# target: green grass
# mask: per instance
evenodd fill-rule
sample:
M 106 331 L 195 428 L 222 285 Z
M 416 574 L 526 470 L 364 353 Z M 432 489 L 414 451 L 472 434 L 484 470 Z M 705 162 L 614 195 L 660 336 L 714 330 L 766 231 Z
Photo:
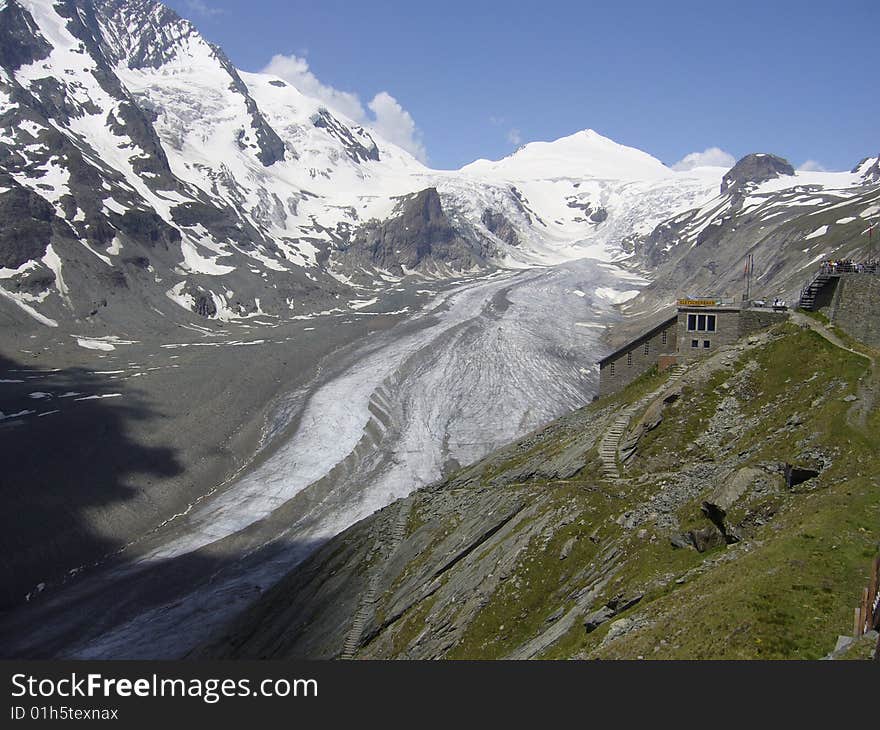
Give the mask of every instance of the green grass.
M 661 424 L 642 438 L 636 460 L 627 472 L 640 477 L 621 486 L 603 486 L 596 470 L 584 469 L 567 484 L 536 479 L 523 488 L 533 521 L 573 511 L 575 520 L 556 527 L 547 539 L 533 536 L 508 579 L 502 581 L 448 653 L 448 658 L 501 658 L 549 628 L 548 616 L 565 613 L 575 604 L 571 596 L 586 585 L 592 562 L 612 544 L 624 555 L 615 574 L 591 608 L 596 609 L 615 595 L 643 593 L 645 598 L 623 616 L 640 618 L 640 628 L 602 646 L 610 623 L 587 635 L 580 619 L 541 657 L 660 658 L 818 658 L 832 651 L 838 634 L 851 632 L 852 610 L 858 601 L 880 539 L 880 486 L 873 476 L 880 471 L 880 413 L 872 411 L 864 427 L 847 424 L 847 395 L 854 393 L 869 364 L 865 359 L 837 348 L 812 331 L 788 325 L 779 329 L 781 337 L 746 353 L 729 369 L 719 371 L 700 386 L 684 389 L 680 399 L 666 408 Z M 816 451 L 833 460 L 820 476 L 789 492 L 778 477 L 769 492 L 746 496 L 729 511 L 728 521 L 745 529 L 745 542 L 704 552 L 672 548 L 668 533 L 650 521 L 634 530 L 624 530 L 616 518 L 646 501 L 661 488 L 655 474 L 662 470 L 670 480 L 688 459 L 688 447 L 703 433 L 721 401 L 730 393 L 738 398 L 744 431 L 722 438 L 709 458 L 730 461 L 738 467 L 796 461 L 804 450 Z M 570 446 L 578 436 L 577 418 L 553 429 L 480 475 L 481 483 L 530 459 L 551 458 Z M 647 373 L 622 392 L 588 407 L 580 416 L 602 412 L 607 419 L 609 403 L 627 404 L 660 386 L 667 374 Z M 430 598 L 409 610 L 396 625 L 395 650 L 401 652 L 418 636 L 434 604 Z M 675 512 L 681 530 L 709 526 L 698 506 L 718 484 L 706 483 L 704 491 Z M 475 559 L 494 562 L 509 543 L 502 542 L 484 547 Z M 562 546 L 573 536 L 579 537 L 567 559 L 559 560 Z
M 867 479 L 850 482 L 840 482 L 824 490 L 791 500 L 787 511 L 760 532 L 764 544 L 730 562 L 722 564 L 654 603 L 651 611 L 658 623 L 650 630 L 634 633 L 596 653 L 606 658 L 641 655 L 658 658 L 772 658 L 818 659 L 832 650 L 837 635 L 851 632 L 852 613 L 862 586 L 866 584 L 871 561 L 876 552 L 880 519 L 880 490 Z
M 755 394 L 742 405 L 744 416 L 756 418 L 758 424 L 730 446 L 733 450 L 760 447 L 753 460 L 794 460 L 804 443 L 834 456 L 834 464 L 803 491 L 767 496 L 747 507 L 774 517 L 751 538 L 748 553 L 740 546 L 705 553 L 704 560 L 734 549 L 738 559 L 714 565 L 711 570 L 654 601 L 647 612 L 657 623 L 598 649 L 601 632 L 593 640 L 593 653 L 601 657 L 714 658 L 818 658 L 832 650 L 837 633 L 849 633 L 852 612 L 880 539 L 880 487 L 866 475 L 876 473 L 880 462 L 875 434 L 880 422 L 876 410 L 865 429 L 855 429 L 845 423 L 849 404 L 841 399 L 854 391 L 867 366 L 864 359 L 838 349 L 812 331 L 790 331 L 787 336 L 743 358 L 755 360 L 759 366 L 750 376 Z M 668 419 L 669 428 L 656 430 L 650 445 L 654 452 L 680 449 L 683 437 L 699 430 L 707 414 L 701 403 L 711 403 L 720 381 L 716 376 L 701 393 L 687 393 L 678 409 L 688 414 L 679 420 Z M 628 568 L 635 581 L 647 579 L 650 564 L 669 571 L 681 570 L 680 556 L 644 549 Z M 699 514 L 699 498 L 680 510 L 683 529 L 708 524 Z M 794 412 L 802 415 L 803 423 L 792 431 L 777 432 Z M 741 507 L 727 516 L 734 521 L 742 519 L 747 511 Z M 817 397 L 824 401 L 811 408 Z

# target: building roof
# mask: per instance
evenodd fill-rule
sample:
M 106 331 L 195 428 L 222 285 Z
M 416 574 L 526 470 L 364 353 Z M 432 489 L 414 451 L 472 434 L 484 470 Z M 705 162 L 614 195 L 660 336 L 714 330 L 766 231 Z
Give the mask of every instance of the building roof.
M 650 338 L 677 321 L 678 315 L 676 314 L 656 326 L 650 330 L 635 338 L 605 357 L 598 361 L 600 367 L 610 360 L 614 360 L 619 356 L 625 353 L 645 340 Z

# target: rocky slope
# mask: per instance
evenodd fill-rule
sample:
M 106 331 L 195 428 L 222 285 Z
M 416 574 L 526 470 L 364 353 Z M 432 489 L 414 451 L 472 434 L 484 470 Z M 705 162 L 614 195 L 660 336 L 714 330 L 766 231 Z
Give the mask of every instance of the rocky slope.
M 380 511 L 331 540 L 198 654 L 202 656 L 246 658 L 637 658 L 819 658 L 833 649 L 837 634 L 845 632 L 877 545 L 880 488 L 875 477 L 878 453 L 871 436 L 879 421 L 876 405 L 864 389 L 868 359 L 839 348 L 810 329 L 786 323 L 694 365 L 673 385 L 664 374 L 648 375 L 617 396 L 576 411 L 483 460 Z M 631 420 L 630 456 L 619 479 L 603 479 L 596 446 L 621 408 L 648 394 L 653 394 Z

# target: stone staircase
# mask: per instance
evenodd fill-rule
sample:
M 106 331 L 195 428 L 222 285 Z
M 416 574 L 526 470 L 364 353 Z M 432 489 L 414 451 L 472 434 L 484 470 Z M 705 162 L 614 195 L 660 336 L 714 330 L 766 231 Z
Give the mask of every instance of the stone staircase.
M 799 308 L 809 311 L 814 311 L 818 294 L 832 278 L 832 275 L 823 270 L 818 272 L 810 282 L 802 289 L 800 298 L 798 304 Z
M 343 645 L 343 649 L 340 658 L 346 660 L 354 659 L 356 653 L 361 645 L 365 626 L 374 612 L 380 582 L 384 573 L 381 566 L 377 566 L 371 573 L 364 593 L 362 594 L 350 628 Z M 400 500 L 397 518 L 392 525 L 388 541 L 382 540 L 387 546 L 386 556 L 377 558 L 381 561 L 391 557 L 405 538 L 406 530 L 413 501 L 410 497 Z
M 662 386 L 656 390 L 644 396 L 635 403 L 620 411 L 603 437 L 599 445 L 599 454 L 602 465 L 603 478 L 610 480 L 620 479 L 620 471 L 618 465 L 618 453 L 621 440 L 633 415 L 646 407 L 673 383 L 680 379 L 688 367 L 685 363 L 671 367 L 669 376 Z

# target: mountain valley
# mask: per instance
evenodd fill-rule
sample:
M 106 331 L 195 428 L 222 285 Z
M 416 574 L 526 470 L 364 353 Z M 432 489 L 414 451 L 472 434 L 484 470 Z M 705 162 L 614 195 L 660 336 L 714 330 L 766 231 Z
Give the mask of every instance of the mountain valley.
M 807 172 L 768 152 L 749 153 L 733 166 L 679 170 L 589 129 L 454 170 L 434 170 L 380 134 L 272 74 L 243 72 L 189 22 L 155 0 L 0 0 L 0 432 L 8 464 L 0 483 L 4 509 L 0 637 L 5 656 L 33 658 L 306 658 L 819 657 L 830 652 L 877 538 L 874 427 L 877 410 L 863 396 L 874 377 L 871 348 L 845 352 L 802 323 L 779 326 L 687 370 L 665 415 L 645 436 L 631 471 L 619 484 L 602 481 L 597 442 L 620 409 L 667 385 L 663 373 L 651 373 L 617 396 L 596 401 L 599 358 L 671 315 L 677 297 L 743 298 L 746 261 L 752 261 L 752 296 L 796 304 L 801 288 L 825 260 L 873 260 L 880 205 L 880 157 L 866 157 L 849 172 Z M 710 527 L 698 505 L 738 476 L 749 482 L 725 508 L 742 539 L 702 550 L 669 542 Z M 785 488 L 781 464 L 820 461 L 821 477 L 798 492 Z M 839 563 L 817 555 L 796 566 L 793 551 L 833 543 Z M 723 444 L 696 454 L 681 434 L 699 443 L 727 429 Z M 788 595 L 823 598 L 812 614 Z M 855 393 L 862 404 L 863 420 L 847 416 Z M 721 617 L 732 605 L 738 623 L 730 630 Z M 791 576 L 778 591 L 770 575 Z M 733 592 L 755 596 L 746 608 Z

